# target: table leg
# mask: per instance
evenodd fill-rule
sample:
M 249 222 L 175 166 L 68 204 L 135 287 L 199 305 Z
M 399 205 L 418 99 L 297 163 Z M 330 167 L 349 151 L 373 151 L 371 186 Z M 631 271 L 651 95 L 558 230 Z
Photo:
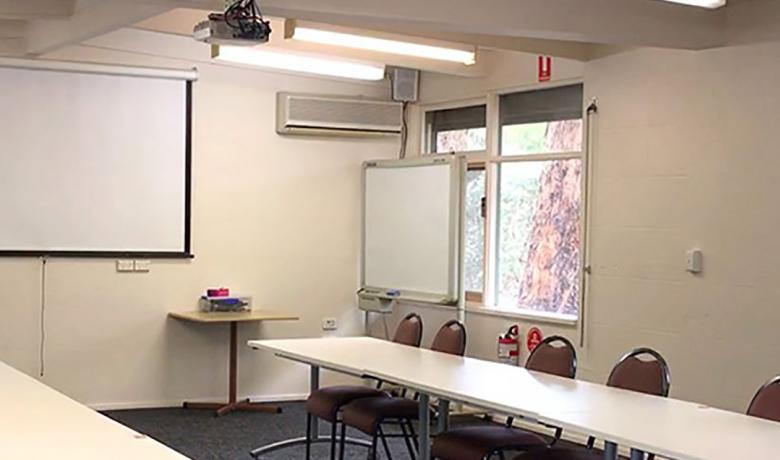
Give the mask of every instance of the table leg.
M 419 397 L 419 460 L 430 460 L 430 447 L 431 443 L 430 434 L 430 411 L 429 406 L 430 400 L 428 395 L 420 392 Z
M 448 400 L 440 399 L 438 401 L 438 412 L 437 429 L 437 433 L 441 433 L 449 429 L 449 408 L 450 404 Z
M 319 389 L 320 381 L 320 367 L 313 365 L 310 368 L 310 394 L 314 392 Z M 312 416 L 312 441 L 315 442 L 319 439 L 318 419 L 316 416 Z
M 238 344 L 238 333 L 237 335 L 238 322 L 230 321 L 229 358 L 228 397 L 228 403 L 202 403 L 184 402 L 182 406 L 186 409 L 200 409 L 215 410 L 215 416 L 221 416 L 236 410 L 243 411 L 252 411 L 270 413 L 280 413 L 282 409 L 278 406 L 257 403 L 253 403 L 248 399 L 238 400 L 237 393 Z
M 273 443 L 253 449 L 249 454 L 256 459 L 265 454 L 285 448 L 301 445 L 306 445 L 306 437 L 297 437 Z M 320 436 L 318 430 L 318 421 L 317 417 L 312 417 L 311 436 L 311 444 L 324 443 L 330 443 L 331 436 Z M 319 388 L 320 378 L 320 366 L 310 365 L 310 392 L 314 392 Z M 372 448 L 372 443 L 364 440 L 347 437 L 344 441 L 345 444 L 367 447 Z
M 618 460 L 618 447 L 616 443 L 608 441 L 605 441 L 604 446 L 604 460 Z
M 630 460 L 644 460 L 645 458 L 645 452 L 642 451 L 637 449 L 631 449 L 630 454 Z

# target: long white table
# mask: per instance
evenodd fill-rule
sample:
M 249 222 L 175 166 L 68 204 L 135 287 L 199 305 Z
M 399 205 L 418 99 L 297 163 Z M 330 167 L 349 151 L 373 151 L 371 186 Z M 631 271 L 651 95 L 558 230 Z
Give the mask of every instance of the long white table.
M 102 459 L 132 460 L 182 460 L 186 457 L 150 438 L 134 431 L 84 406 L 5 364 L 0 362 L 0 459 L 51 459 L 80 460 Z
M 311 365 L 313 377 L 323 368 L 358 376 L 369 376 L 414 389 L 421 393 L 421 429 L 420 458 L 429 459 L 427 421 L 429 396 L 468 404 L 501 413 L 521 416 L 606 440 L 605 459 L 617 459 L 617 444 L 632 448 L 632 458 L 643 458 L 645 451 L 681 460 L 731 460 L 741 458 L 776 458 L 776 440 L 780 439 L 780 424 L 683 401 L 646 395 L 587 382 L 562 378 L 483 360 L 453 356 L 366 337 L 350 338 L 332 338 L 249 341 L 250 347 L 269 350 L 282 357 Z

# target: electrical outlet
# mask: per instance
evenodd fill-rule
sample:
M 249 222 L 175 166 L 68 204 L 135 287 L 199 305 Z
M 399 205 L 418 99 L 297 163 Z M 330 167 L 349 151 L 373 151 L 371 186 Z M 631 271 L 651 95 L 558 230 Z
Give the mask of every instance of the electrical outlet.
M 338 326 L 337 327 L 337 322 L 336 318 L 323 318 L 322 321 L 322 329 L 328 331 L 336 330 Z
M 116 263 L 116 268 L 117 272 L 130 272 L 134 271 L 134 261 L 132 260 L 117 260 Z
M 151 268 L 151 260 L 135 260 L 134 263 L 134 271 L 139 272 L 149 272 Z

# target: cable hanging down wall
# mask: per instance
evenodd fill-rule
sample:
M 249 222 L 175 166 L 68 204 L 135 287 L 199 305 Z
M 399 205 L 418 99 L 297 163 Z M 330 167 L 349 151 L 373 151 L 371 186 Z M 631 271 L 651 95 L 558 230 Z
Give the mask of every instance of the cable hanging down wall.
M 47 261 L 47 257 L 41 257 L 41 262 L 40 275 L 41 273 L 40 294 L 40 316 L 39 320 L 40 324 L 39 360 L 39 373 L 40 377 L 43 377 L 45 372 L 45 347 L 46 331 L 45 324 L 46 302 Z

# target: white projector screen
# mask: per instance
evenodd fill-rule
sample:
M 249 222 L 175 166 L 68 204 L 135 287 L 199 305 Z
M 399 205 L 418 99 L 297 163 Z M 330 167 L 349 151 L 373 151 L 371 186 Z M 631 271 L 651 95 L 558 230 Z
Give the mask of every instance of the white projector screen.
M 141 255 L 149 257 L 189 257 L 190 133 L 191 82 L 143 76 L 125 76 L 0 67 L 0 222 L 0 255 L 106 256 Z
M 458 223 L 460 195 L 458 162 L 449 159 L 370 162 L 364 166 L 363 288 L 399 290 L 401 298 L 414 298 L 450 304 L 457 300 L 458 248 Z

